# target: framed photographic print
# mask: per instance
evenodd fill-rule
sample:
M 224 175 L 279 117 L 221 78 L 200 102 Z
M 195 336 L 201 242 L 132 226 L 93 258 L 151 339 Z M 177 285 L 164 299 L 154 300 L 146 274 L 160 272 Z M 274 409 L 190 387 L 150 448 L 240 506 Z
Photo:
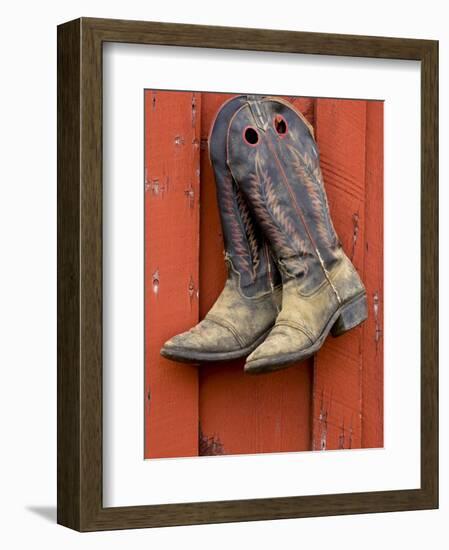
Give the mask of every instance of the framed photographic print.
M 436 508 L 438 504 L 437 280 L 438 44 L 432 41 L 81 18 L 58 27 L 58 523 L 83 531 Z

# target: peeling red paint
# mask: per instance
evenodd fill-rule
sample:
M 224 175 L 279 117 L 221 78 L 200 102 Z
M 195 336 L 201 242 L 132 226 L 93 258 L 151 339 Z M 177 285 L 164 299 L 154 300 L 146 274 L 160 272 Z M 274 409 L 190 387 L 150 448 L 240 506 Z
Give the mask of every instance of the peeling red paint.
M 372 138 L 365 123 L 364 104 L 372 110 L 370 128 L 381 121 L 381 102 L 344 101 L 291 98 L 295 104 L 315 126 L 321 153 L 323 174 L 333 221 L 345 249 L 366 282 L 369 302 L 369 319 L 364 327 L 351 332 L 339 339 L 329 339 L 316 358 L 295 367 L 254 380 L 244 376 L 241 364 L 206 365 L 200 368 L 166 364 L 159 356 L 160 336 L 157 330 L 170 326 L 170 334 L 195 325 L 198 306 L 198 286 L 201 285 L 200 319 L 205 315 L 221 290 L 225 279 L 222 257 L 223 245 L 215 194 L 214 178 L 207 152 L 207 136 L 213 116 L 226 95 L 179 93 L 183 106 L 173 92 L 160 92 L 158 96 L 148 93 L 147 112 L 161 127 L 163 141 L 151 131 L 147 140 L 153 140 L 147 152 L 150 174 L 145 173 L 146 205 L 151 214 L 148 233 L 160 235 L 160 240 L 152 239 L 153 247 L 147 267 L 148 299 L 152 306 L 147 338 L 154 343 L 154 353 L 147 358 L 148 379 L 159 385 L 153 389 L 146 456 L 173 456 L 230 454 L 367 447 L 377 446 L 382 440 L 382 321 L 382 233 L 382 197 L 378 190 L 382 183 L 382 170 L 374 171 L 382 152 L 381 146 L 368 152 Z M 199 249 L 199 274 L 195 272 L 196 264 L 167 255 L 167 231 L 177 235 L 180 253 Z M 200 242 L 191 243 L 190 229 L 198 217 L 201 199 Z M 181 222 L 168 228 L 165 220 L 173 218 L 175 211 Z M 166 408 L 167 396 L 176 396 L 176 407 Z M 167 126 L 167 112 L 171 113 L 176 126 Z M 199 420 L 205 433 L 197 433 Z M 195 382 L 196 372 L 200 372 L 198 388 Z M 170 308 L 162 307 L 163 301 L 170 301 Z M 368 212 L 371 230 L 367 235 Z M 169 194 L 169 174 L 173 180 Z M 350 155 L 346 148 L 350 136 Z M 159 271 L 164 281 L 161 289 Z
M 380 339 L 382 335 L 382 331 L 380 327 L 379 318 L 379 296 L 378 291 L 376 291 L 373 296 L 373 308 L 375 324 L 375 332 L 376 352 L 378 349 L 378 344 Z
M 194 209 L 195 203 L 195 192 L 192 186 L 190 184 L 189 188 L 184 191 L 184 193 L 187 199 L 188 199 L 189 207 L 192 209 Z
M 192 94 L 192 127 L 195 127 L 196 125 L 196 117 L 197 109 L 196 102 L 196 98 L 195 94 Z
M 188 291 L 189 279 L 198 280 L 199 216 L 199 182 L 195 173 L 199 165 L 199 149 L 191 146 L 192 141 L 200 137 L 199 124 L 192 128 L 191 111 L 192 94 L 187 92 L 158 91 L 157 95 L 148 89 L 145 93 L 145 325 L 145 387 L 147 396 L 151 385 L 151 400 L 145 399 L 145 458 L 198 456 L 198 368 L 188 365 L 180 366 L 161 356 L 160 350 L 165 340 L 190 328 L 198 322 L 198 301 L 190 298 Z M 193 209 L 189 207 L 190 199 L 183 194 L 189 187 L 195 198 Z M 197 99 L 197 109 L 201 108 L 201 95 Z
M 152 286 L 153 292 L 157 295 L 159 291 L 160 280 L 159 271 L 158 269 L 153 273 L 152 278 Z
M 353 260 L 355 254 L 356 246 L 358 238 L 359 230 L 359 216 L 358 212 L 352 215 L 353 228 L 352 247 L 351 260 Z
M 225 454 L 224 446 L 217 435 L 208 436 L 203 433 L 200 428 L 199 435 L 199 456 L 210 456 L 221 455 Z

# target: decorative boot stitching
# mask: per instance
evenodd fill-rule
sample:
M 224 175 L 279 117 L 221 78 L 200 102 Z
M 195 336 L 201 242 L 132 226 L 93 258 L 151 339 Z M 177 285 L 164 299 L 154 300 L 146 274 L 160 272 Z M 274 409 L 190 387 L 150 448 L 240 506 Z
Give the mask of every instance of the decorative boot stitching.
M 237 270 L 247 273 L 251 280 L 254 280 L 254 271 L 251 252 L 249 248 L 247 238 L 244 230 L 239 222 L 240 219 L 235 196 L 233 177 L 227 174 L 220 183 L 221 194 L 220 199 L 220 207 L 222 216 L 224 220 L 224 225 L 229 226 L 229 235 L 236 258 Z
M 293 167 L 298 177 L 305 185 L 310 202 L 318 236 L 325 245 L 330 248 L 336 246 L 338 240 L 336 234 L 335 230 L 331 224 L 330 214 L 327 199 L 324 192 L 321 171 L 318 165 L 314 165 L 307 153 L 303 155 L 288 144 L 286 145 L 293 157 Z
M 286 187 L 292 200 L 292 204 L 299 216 L 307 234 L 310 242 L 312 245 L 320 263 L 322 270 L 326 279 L 327 279 L 335 294 L 338 302 L 340 305 L 342 303 L 340 295 L 330 279 L 329 273 L 326 268 L 324 262 L 312 236 L 302 211 L 291 188 L 290 184 L 274 147 L 269 137 L 267 135 L 267 144 L 277 164 L 284 181 Z
M 247 204 L 242 194 L 241 190 L 238 187 L 235 192 L 237 206 L 244 228 L 251 256 L 254 278 L 256 275 L 256 271 L 260 264 L 259 249 L 259 245 L 253 220 Z
M 224 319 L 217 317 L 213 314 L 207 314 L 206 319 L 211 321 L 224 328 L 230 332 L 236 340 L 240 347 L 244 348 L 246 345 L 246 343 L 240 336 L 233 326 L 231 325 Z
M 307 328 L 303 325 L 292 320 L 278 320 L 275 325 L 276 327 L 281 326 L 286 326 L 292 328 L 301 332 L 309 339 L 311 343 L 314 343 L 316 339 Z
M 293 222 L 279 205 L 271 179 L 268 174 L 263 168 L 261 164 L 258 152 L 256 158 L 256 170 L 250 179 L 248 192 L 251 204 L 260 224 L 261 224 L 278 257 L 300 257 L 306 255 L 306 247 L 305 243 L 298 235 L 294 228 Z M 301 260 L 301 267 L 303 271 L 306 267 Z

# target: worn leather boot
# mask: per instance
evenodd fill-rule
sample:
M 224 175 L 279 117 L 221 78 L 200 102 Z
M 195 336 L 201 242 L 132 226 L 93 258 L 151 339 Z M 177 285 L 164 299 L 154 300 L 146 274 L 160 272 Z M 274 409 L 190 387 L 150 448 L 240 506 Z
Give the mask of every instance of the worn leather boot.
M 228 270 L 228 275 L 223 291 L 204 319 L 192 329 L 176 336 L 166 342 L 161 350 L 162 355 L 170 359 L 183 362 L 218 361 L 230 360 L 246 356 L 260 344 L 273 326 L 280 308 L 282 288 L 280 276 L 269 250 L 268 245 L 252 216 L 241 192 L 237 187 L 228 168 L 226 158 L 226 144 L 229 121 L 238 108 L 246 101 L 246 97 L 237 97 L 225 103 L 216 116 L 209 138 L 209 155 L 214 171 L 225 249 L 225 260 Z
M 249 96 L 231 119 L 228 134 L 228 162 L 232 175 L 243 192 L 254 215 L 270 244 L 282 276 L 283 286 L 282 309 L 267 339 L 246 359 L 245 372 L 258 373 L 276 370 L 307 358 L 319 350 L 329 333 L 339 335 L 360 324 L 368 316 L 365 288 L 353 265 L 344 252 L 332 224 L 319 163 L 319 155 L 311 127 L 300 113 L 288 102 L 274 98 L 255 96 Z

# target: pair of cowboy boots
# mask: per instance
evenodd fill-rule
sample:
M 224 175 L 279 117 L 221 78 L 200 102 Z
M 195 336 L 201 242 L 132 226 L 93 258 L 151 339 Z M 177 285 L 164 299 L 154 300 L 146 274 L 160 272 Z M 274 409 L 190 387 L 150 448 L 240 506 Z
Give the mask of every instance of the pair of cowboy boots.
M 319 163 L 319 156 L 312 129 L 301 113 L 286 101 L 277 98 L 258 96 L 238 96 L 225 103 L 217 114 L 209 138 L 209 155 L 214 169 L 228 271 L 226 283 L 222 292 L 204 319 L 192 329 L 168 340 L 160 351 L 163 356 L 181 362 L 221 361 L 247 357 L 244 369 L 246 373 L 261 373 L 280 369 L 307 358 L 317 352 L 330 332 L 336 337 L 358 325 L 367 318 L 367 305 L 365 288 L 353 265 L 344 252 L 332 224 Z

